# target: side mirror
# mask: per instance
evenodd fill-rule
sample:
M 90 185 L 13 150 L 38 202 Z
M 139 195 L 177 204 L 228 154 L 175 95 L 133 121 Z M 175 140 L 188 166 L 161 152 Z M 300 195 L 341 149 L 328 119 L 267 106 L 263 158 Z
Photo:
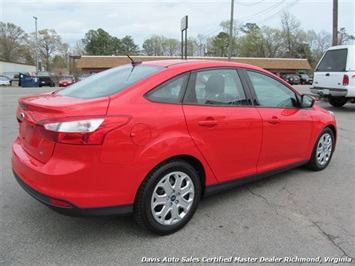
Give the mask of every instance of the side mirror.
M 309 108 L 313 107 L 313 106 L 315 102 L 315 98 L 309 95 L 302 95 L 301 98 L 301 107 L 304 108 Z

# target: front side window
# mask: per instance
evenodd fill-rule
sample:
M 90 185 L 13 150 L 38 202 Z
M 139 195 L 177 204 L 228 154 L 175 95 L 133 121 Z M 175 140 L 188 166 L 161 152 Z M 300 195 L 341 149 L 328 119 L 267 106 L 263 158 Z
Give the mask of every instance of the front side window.
M 146 78 L 160 71 L 165 68 L 160 67 L 139 65 L 134 67 L 130 65 L 125 65 L 119 67 L 110 69 L 91 76 L 72 85 L 63 90 L 56 93 L 59 95 L 68 96 L 78 98 L 82 98 L 89 99 L 102 97 L 109 96 L 121 91 Z
M 183 103 L 206 105 L 247 105 L 247 99 L 240 79 L 236 70 L 234 69 L 219 69 L 217 70 L 206 70 L 193 73 L 190 79 L 187 92 Z
M 258 105 L 264 107 L 274 107 L 278 108 L 278 107 L 282 108 L 287 107 L 297 107 L 297 100 L 296 93 L 292 90 L 277 80 L 273 78 L 258 72 L 250 71 L 246 71 L 251 81 L 253 87 L 256 94 L 257 100 Z

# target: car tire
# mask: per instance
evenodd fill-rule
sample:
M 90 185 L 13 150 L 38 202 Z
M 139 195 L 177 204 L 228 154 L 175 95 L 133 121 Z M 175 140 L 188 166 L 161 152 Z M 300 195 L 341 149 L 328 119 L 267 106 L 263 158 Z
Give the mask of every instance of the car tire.
M 306 166 L 310 169 L 315 171 L 319 171 L 324 169 L 327 167 L 331 160 L 334 150 L 335 140 L 333 131 L 329 128 L 325 128 L 320 134 L 315 144 L 310 160 Z
M 167 235 L 176 232 L 185 226 L 193 216 L 197 208 L 201 195 L 201 186 L 200 179 L 195 169 L 188 163 L 182 160 L 170 160 L 157 166 L 151 171 L 143 182 L 137 194 L 134 207 L 134 219 L 139 225 L 146 228 L 152 232 L 159 235 Z
M 340 107 L 344 106 L 347 102 L 347 99 L 345 98 L 328 98 L 328 102 L 333 106 L 336 107 Z

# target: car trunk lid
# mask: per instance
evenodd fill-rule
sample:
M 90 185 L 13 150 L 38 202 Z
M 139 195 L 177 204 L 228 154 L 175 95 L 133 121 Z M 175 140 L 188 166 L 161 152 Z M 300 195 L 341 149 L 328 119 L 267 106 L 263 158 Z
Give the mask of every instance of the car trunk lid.
M 33 157 L 43 163 L 48 162 L 52 155 L 56 144 L 53 140 L 47 139 L 43 133 L 43 126 L 41 125 L 41 121 L 49 119 L 80 116 L 84 114 L 87 115 L 106 115 L 110 100 L 108 97 L 92 100 L 90 100 L 60 96 L 53 94 L 41 94 L 43 95 L 32 96 L 18 99 L 19 105 L 16 114 L 19 125 L 19 137 L 21 141 L 21 145 L 26 152 Z
M 337 89 L 342 88 L 349 84 L 343 84 L 344 79 L 344 75 L 348 74 L 345 72 L 315 72 L 314 77 L 314 86 L 324 88 L 328 88 Z

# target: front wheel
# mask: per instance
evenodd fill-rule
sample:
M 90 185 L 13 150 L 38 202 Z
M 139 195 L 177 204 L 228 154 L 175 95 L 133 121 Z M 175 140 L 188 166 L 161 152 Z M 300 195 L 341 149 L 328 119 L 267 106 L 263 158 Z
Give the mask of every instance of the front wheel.
M 347 99 L 345 98 L 328 98 L 328 101 L 332 106 L 337 107 L 341 107 L 347 103 Z
M 328 165 L 329 164 L 333 154 L 335 141 L 334 134 L 332 130 L 328 128 L 325 128 L 321 133 L 317 140 L 317 141 L 313 149 L 313 150 L 310 161 L 308 162 L 307 167 L 315 171 L 319 171 L 325 169 Z
M 196 210 L 201 196 L 201 186 L 199 177 L 196 171 L 191 165 L 184 161 L 180 160 L 170 160 L 154 168 L 148 175 L 142 184 L 137 194 L 134 209 L 134 218 L 138 224 L 148 229 L 155 234 L 164 235 L 170 234 L 179 230 L 187 224 L 192 217 Z

